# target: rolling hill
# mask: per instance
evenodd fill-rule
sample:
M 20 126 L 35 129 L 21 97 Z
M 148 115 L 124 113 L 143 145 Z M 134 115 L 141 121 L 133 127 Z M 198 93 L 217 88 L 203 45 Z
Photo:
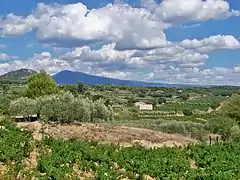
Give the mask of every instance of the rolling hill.
M 31 76 L 36 73 L 37 73 L 36 71 L 28 69 L 18 69 L 20 70 L 12 71 L 11 71 L 5 74 L 0 76 L 0 79 L 15 80 L 26 80 Z

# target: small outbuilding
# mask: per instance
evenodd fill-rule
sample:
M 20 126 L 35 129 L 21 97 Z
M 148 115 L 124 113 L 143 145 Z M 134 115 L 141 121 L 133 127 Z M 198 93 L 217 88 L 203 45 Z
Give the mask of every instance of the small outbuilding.
M 139 108 L 139 110 L 149 110 L 149 111 L 153 110 L 153 105 L 151 104 L 147 104 L 143 102 L 137 102 L 136 101 L 135 106 Z

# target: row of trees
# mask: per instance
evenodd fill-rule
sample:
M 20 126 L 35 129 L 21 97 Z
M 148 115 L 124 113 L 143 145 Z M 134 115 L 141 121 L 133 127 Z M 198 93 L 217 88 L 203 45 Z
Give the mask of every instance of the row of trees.
M 91 100 L 80 96 L 76 97 L 70 92 L 63 92 L 65 93 L 54 94 L 52 95 L 42 96 L 38 98 L 32 99 L 26 97 L 22 97 L 11 102 L 10 105 L 10 112 L 12 116 L 17 116 L 19 115 L 27 117 L 34 114 L 39 114 L 42 120 L 46 121 L 69 122 L 75 121 L 84 122 L 93 122 L 97 120 L 114 120 L 114 114 L 113 110 L 111 106 L 106 106 L 102 100 L 97 100 L 94 102 Z
M 12 100 L 9 106 L 10 115 L 15 116 L 22 116 L 27 117 L 31 115 L 36 114 L 40 115 L 41 120 L 47 121 L 70 122 L 74 121 L 87 122 L 92 122 L 98 120 L 113 120 L 114 114 L 112 107 L 107 104 L 100 98 L 94 100 L 81 96 L 84 90 L 84 85 L 79 83 L 73 90 L 72 92 L 66 91 L 66 89 L 59 88 L 52 78 L 46 73 L 46 72 L 42 71 L 28 78 L 27 84 L 22 97 Z

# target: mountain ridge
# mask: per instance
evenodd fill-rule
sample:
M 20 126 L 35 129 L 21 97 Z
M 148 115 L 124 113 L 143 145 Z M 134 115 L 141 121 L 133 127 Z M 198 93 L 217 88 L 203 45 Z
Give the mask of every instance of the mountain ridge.
M 80 72 L 76 72 L 67 70 L 64 70 L 52 76 L 56 83 L 61 84 L 76 84 L 79 82 L 83 82 L 84 84 L 91 85 L 97 85 L 104 84 L 119 85 L 138 86 L 159 86 L 178 87 L 190 87 L 193 85 L 175 84 L 160 83 L 150 82 L 139 81 L 129 80 L 123 80 L 105 77 L 93 75 L 88 74 Z

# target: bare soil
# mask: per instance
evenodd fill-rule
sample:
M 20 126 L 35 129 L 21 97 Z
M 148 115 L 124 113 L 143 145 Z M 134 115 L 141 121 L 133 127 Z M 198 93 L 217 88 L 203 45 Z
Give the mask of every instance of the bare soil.
M 73 124 L 43 124 L 39 122 L 18 122 L 17 126 L 24 129 L 28 129 L 34 132 L 33 138 L 36 140 L 41 140 L 42 137 L 46 135 L 55 138 L 66 139 L 78 139 L 91 140 L 98 141 L 102 143 L 113 143 L 118 144 L 125 147 L 135 145 L 133 144 L 138 144 L 148 148 L 157 147 L 163 147 L 165 146 L 170 147 L 174 147 L 185 146 L 189 144 L 196 144 L 197 142 L 196 140 L 185 137 L 180 135 L 170 134 L 163 133 L 145 129 L 136 128 L 120 126 L 115 126 L 103 124 L 93 124 L 89 123 Z

